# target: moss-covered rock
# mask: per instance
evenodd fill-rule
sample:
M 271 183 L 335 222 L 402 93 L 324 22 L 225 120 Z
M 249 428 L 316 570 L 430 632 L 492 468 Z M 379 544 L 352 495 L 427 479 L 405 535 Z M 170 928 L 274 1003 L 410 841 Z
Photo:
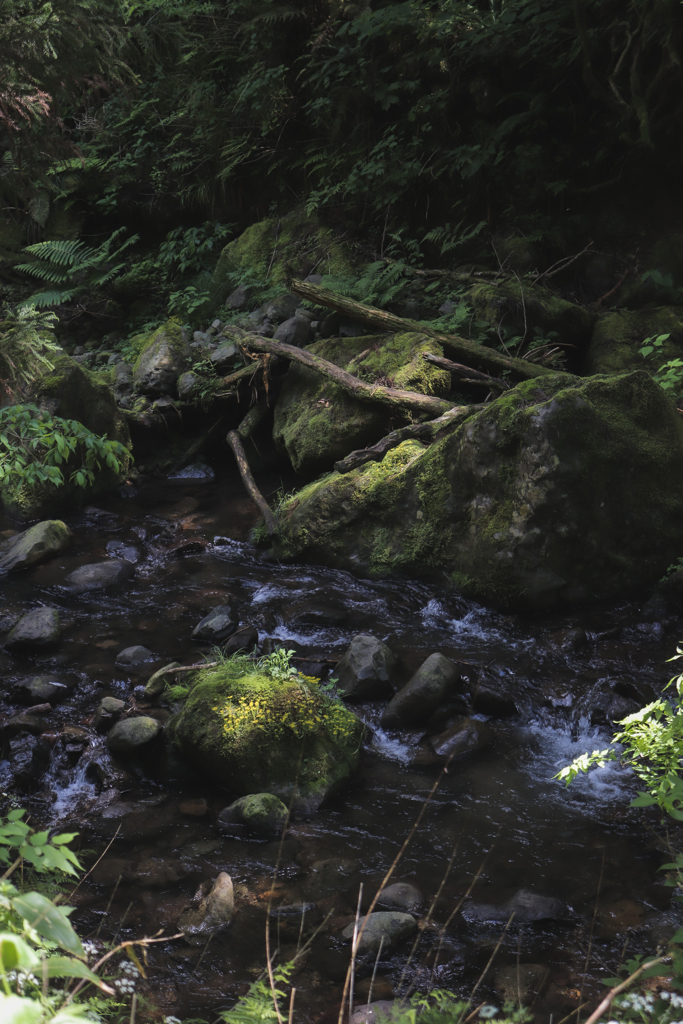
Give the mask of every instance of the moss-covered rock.
M 280 519 L 283 554 L 376 575 L 399 571 L 447 573 L 455 586 L 479 601 L 514 610 L 569 606 L 636 593 L 655 582 L 683 548 L 683 422 L 665 394 L 644 371 L 610 377 L 598 376 L 583 380 L 559 373 L 519 384 L 428 448 L 410 440 L 389 452 L 381 463 L 370 463 L 346 475 L 334 473 L 303 488 L 285 505 Z
M 296 210 L 281 218 L 270 218 L 252 225 L 236 239 L 226 245 L 221 254 L 209 285 L 210 300 L 214 305 L 223 303 L 235 286 L 234 272 L 249 273 L 253 278 L 271 284 L 286 283 L 293 277 L 303 278 L 314 271 L 324 275 L 347 276 L 356 273 L 361 262 L 349 244 L 340 240 L 332 229 L 323 225 L 315 215 L 308 215 L 302 210 Z
M 90 371 L 65 354 L 55 360 L 53 369 L 42 375 L 34 384 L 32 400 L 52 416 L 78 421 L 95 434 L 120 443 L 127 449 L 131 450 L 131 440 L 126 420 L 117 407 L 113 391 L 98 375 Z M 72 467 L 67 463 L 63 468 L 66 481 L 60 488 L 50 485 L 30 486 L 23 484 L 7 487 L 2 492 L 2 501 L 9 515 L 21 521 L 44 518 L 74 504 L 89 501 L 120 483 L 129 469 L 130 459 L 125 459 L 118 474 L 104 466 L 100 469 L 92 486 L 83 489 L 67 481 Z
M 177 380 L 187 365 L 190 354 L 189 344 L 185 332 L 176 320 L 171 319 L 151 333 L 141 345 L 139 354 L 135 362 L 133 376 L 136 387 L 145 394 L 158 395 L 176 394 Z
M 336 460 L 346 457 L 351 451 L 374 443 L 407 420 L 392 422 L 389 410 L 354 398 L 337 385 L 309 368 L 293 364 L 287 373 L 275 410 L 273 437 L 278 448 L 287 453 L 296 471 L 305 474 L 314 474 L 330 470 Z M 447 395 L 450 389 L 450 374 L 423 359 L 422 352 L 444 355 L 438 342 L 418 333 L 352 338 L 332 338 L 307 346 L 309 350 L 364 380 L 431 395 Z
M 619 310 L 608 312 L 599 319 L 595 325 L 586 361 L 586 371 L 591 374 L 607 374 L 622 373 L 631 369 L 645 369 L 653 376 L 664 363 L 671 359 L 683 357 L 683 306 L 662 306 L 636 310 Z M 669 333 L 669 339 L 645 358 L 638 353 L 646 338 L 655 337 Z
M 562 299 L 545 287 L 516 281 L 507 281 L 497 285 L 485 283 L 476 285 L 469 293 L 477 319 L 488 323 L 495 328 L 503 327 L 520 336 L 526 334 L 528 341 L 534 337 L 534 331 L 546 337 L 551 331 L 557 333 L 560 342 L 581 347 L 588 344 L 596 314 L 580 306 Z
M 262 673 L 228 662 L 223 666 L 198 672 L 183 709 L 169 724 L 168 733 L 189 765 L 195 770 L 237 793 L 272 793 L 287 803 L 294 797 L 294 810 L 305 811 L 316 809 L 326 797 L 340 789 L 348 780 L 358 764 L 362 722 L 338 701 L 334 701 L 321 692 L 316 681 L 300 679 L 279 682 Z

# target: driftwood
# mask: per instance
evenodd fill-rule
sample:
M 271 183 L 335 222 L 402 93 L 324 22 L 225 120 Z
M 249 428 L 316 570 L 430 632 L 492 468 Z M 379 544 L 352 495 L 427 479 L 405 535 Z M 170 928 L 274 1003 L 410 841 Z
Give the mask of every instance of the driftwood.
M 489 375 L 466 366 L 454 362 L 445 358 L 434 355 L 431 353 L 423 353 L 423 358 L 427 361 L 449 371 L 465 381 L 464 382 L 484 385 L 492 389 L 501 391 L 509 389 L 509 384 L 503 380 Z
M 445 428 L 455 425 L 482 409 L 483 405 L 455 406 L 442 416 L 433 420 L 400 428 L 390 433 L 374 445 L 364 449 L 351 452 L 346 458 L 335 463 L 333 468 L 342 475 L 371 461 L 381 461 L 386 452 L 397 446 L 407 439 L 416 439 L 428 442 L 434 440 L 438 433 Z
M 381 331 L 397 333 L 402 332 L 417 332 L 435 339 L 457 356 L 476 366 L 491 367 L 500 372 L 506 370 L 523 379 L 530 379 L 554 372 L 546 367 L 533 364 L 526 360 L 508 356 L 460 337 L 435 330 L 428 326 L 355 301 L 345 296 L 306 282 L 292 281 L 290 287 L 292 293 L 314 304 L 324 306 L 363 322 Z
M 255 335 L 244 334 L 243 345 L 257 351 L 273 353 L 302 364 L 333 381 L 354 397 L 362 401 L 369 401 L 386 406 L 393 410 L 404 414 L 409 412 L 431 417 L 441 415 L 453 407 L 453 403 L 433 396 L 368 383 L 363 381 L 325 359 L 301 348 Z
M 256 485 L 245 454 L 241 439 L 237 431 L 230 431 L 227 435 L 227 441 L 233 451 L 243 483 L 248 494 L 263 516 L 268 534 L 272 536 L 278 533 L 277 522 L 273 513 Z

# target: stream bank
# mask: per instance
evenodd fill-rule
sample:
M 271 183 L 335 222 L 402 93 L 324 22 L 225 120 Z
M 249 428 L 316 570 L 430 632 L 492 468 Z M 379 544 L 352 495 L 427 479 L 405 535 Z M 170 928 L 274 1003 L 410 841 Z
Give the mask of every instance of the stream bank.
M 152 948 L 150 980 L 137 982 L 163 1015 L 203 1017 L 232 1004 L 263 967 L 267 906 L 288 908 L 272 919 L 284 959 L 295 950 L 304 906 L 304 936 L 330 917 L 295 976 L 301 1020 L 335 1020 L 349 953 L 342 933 L 352 919 L 362 880 L 366 909 L 439 773 L 438 766 L 420 763 L 420 741 L 426 730 L 384 730 L 380 723 L 386 700 L 353 706 L 370 728 L 353 784 L 313 815 L 294 820 L 286 833 L 275 892 L 271 883 L 280 845 L 276 838 L 226 835 L 217 826 L 218 815 L 237 795 L 193 776 L 171 755 L 141 769 L 112 761 L 94 724 L 98 705 L 105 695 L 125 701 L 165 724 L 173 708 L 144 706 L 143 684 L 154 669 L 173 660 L 192 665 L 204 648 L 190 637 L 201 617 L 229 600 L 239 610 L 239 625 L 257 628 L 260 649 L 292 648 L 310 674 L 328 674 L 357 633 L 372 633 L 388 645 L 399 661 L 394 686 L 403 685 L 429 654 L 438 651 L 455 662 L 470 685 L 472 714 L 493 729 L 493 744 L 450 767 L 394 877 L 419 889 L 417 917 L 423 921 L 457 845 L 450 874 L 403 982 L 411 936 L 382 954 L 374 998 L 388 997 L 408 981 L 435 983 L 468 996 L 498 941 L 511 899 L 523 904 L 482 987 L 482 997 L 500 1004 L 508 970 L 518 962 L 537 965 L 534 1013 L 565 1015 L 600 990 L 599 977 L 615 972 L 626 939 L 630 953 L 651 951 L 677 920 L 657 869 L 665 858 L 655 816 L 628 809 L 634 785 L 612 765 L 564 791 L 551 776 L 578 753 L 606 745 L 612 721 L 654 698 L 670 675 L 665 660 L 674 653 L 682 623 L 670 614 L 649 615 L 638 603 L 612 603 L 569 615 L 506 616 L 471 603 L 438 583 L 401 579 L 368 581 L 339 570 L 267 561 L 247 540 L 256 516 L 236 474 L 219 472 L 209 484 L 144 482 L 66 517 L 73 544 L 53 560 L 3 578 L 5 628 L 21 613 L 42 606 L 58 608 L 63 632 L 56 648 L 3 653 L 3 790 L 16 789 L 35 820 L 78 831 L 88 867 L 113 845 L 75 895 L 74 926 L 93 942 L 151 934 L 163 927 L 169 935 L 200 885 L 227 871 L 234 884 L 236 912 L 231 928 L 200 949 L 178 940 Z M 62 589 L 66 577 L 80 566 L 116 557 L 132 564 L 134 574 L 106 593 L 75 594 Z M 38 675 L 62 689 L 49 713 L 17 720 L 36 701 L 24 683 Z M 154 659 L 137 670 L 115 664 L 122 649 L 147 647 Z M 538 921 L 522 895 L 527 891 L 551 901 Z M 359 964 L 357 1003 L 366 990 L 374 956 Z M 441 938 L 439 932 L 481 868 L 479 880 Z M 595 905 L 598 913 L 587 978 L 582 981 Z M 266 495 L 289 482 L 263 475 L 259 481 Z

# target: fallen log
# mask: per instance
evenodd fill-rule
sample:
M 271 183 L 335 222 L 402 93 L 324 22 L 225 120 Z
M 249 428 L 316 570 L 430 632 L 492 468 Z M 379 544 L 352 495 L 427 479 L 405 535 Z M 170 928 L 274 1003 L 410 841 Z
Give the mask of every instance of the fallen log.
M 406 440 L 411 439 L 417 439 L 423 441 L 433 441 L 438 433 L 445 428 L 453 426 L 484 408 L 483 404 L 470 406 L 455 406 L 442 416 L 430 421 L 403 427 L 391 432 L 374 445 L 364 449 L 353 451 L 345 458 L 335 463 L 334 468 L 339 474 L 345 474 L 371 461 L 381 461 L 386 453 Z
M 289 288 L 292 293 L 314 304 L 324 306 L 363 322 L 378 330 L 395 333 L 416 332 L 432 337 L 457 356 L 476 366 L 492 367 L 500 372 L 506 370 L 523 379 L 531 379 L 554 371 L 523 359 L 508 356 L 465 339 L 438 331 L 418 322 L 363 304 L 325 288 L 302 281 L 292 281 Z
M 257 486 L 255 482 L 249 466 L 239 433 L 234 430 L 228 433 L 226 439 L 234 454 L 243 483 L 248 494 L 263 516 L 268 534 L 272 536 L 278 533 L 277 522 L 274 515 Z
M 256 351 L 273 353 L 299 363 L 319 373 L 336 383 L 352 396 L 362 401 L 371 401 L 388 407 L 396 412 L 417 414 L 430 418 L 444 413 L 453 408 L 453 403 L 433 396 L 388 387 L 363 381 L 312 352 L 281 342 L 243 332 L 242 343 L 247 347 Z
M 503 380 L 484 373 L 442 357 L 437 356 L 431 353 L 423 353 L 423 357 L 426 361 L 445 369 L 456 375 L 462 379 L 467 383 L 483 384 L 493 389 L 502 391 L 509 389 L 509 384 Z

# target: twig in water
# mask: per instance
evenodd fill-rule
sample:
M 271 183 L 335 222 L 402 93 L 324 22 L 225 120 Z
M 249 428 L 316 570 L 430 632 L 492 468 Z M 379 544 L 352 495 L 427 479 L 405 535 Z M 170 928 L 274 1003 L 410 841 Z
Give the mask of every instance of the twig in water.
M 359 891 L 356 915 L 354 925 L 352 942 L 351 965 L 351 976 L 349 994 L 349 1020 L 351 1020 L 353 1013 L 354 985 L 355 985 L 355 966 L 358 943 L 359 942 L 358 929 L 361 907 L 363 891 L 363 883 L 361 882 L 359 886 Z

